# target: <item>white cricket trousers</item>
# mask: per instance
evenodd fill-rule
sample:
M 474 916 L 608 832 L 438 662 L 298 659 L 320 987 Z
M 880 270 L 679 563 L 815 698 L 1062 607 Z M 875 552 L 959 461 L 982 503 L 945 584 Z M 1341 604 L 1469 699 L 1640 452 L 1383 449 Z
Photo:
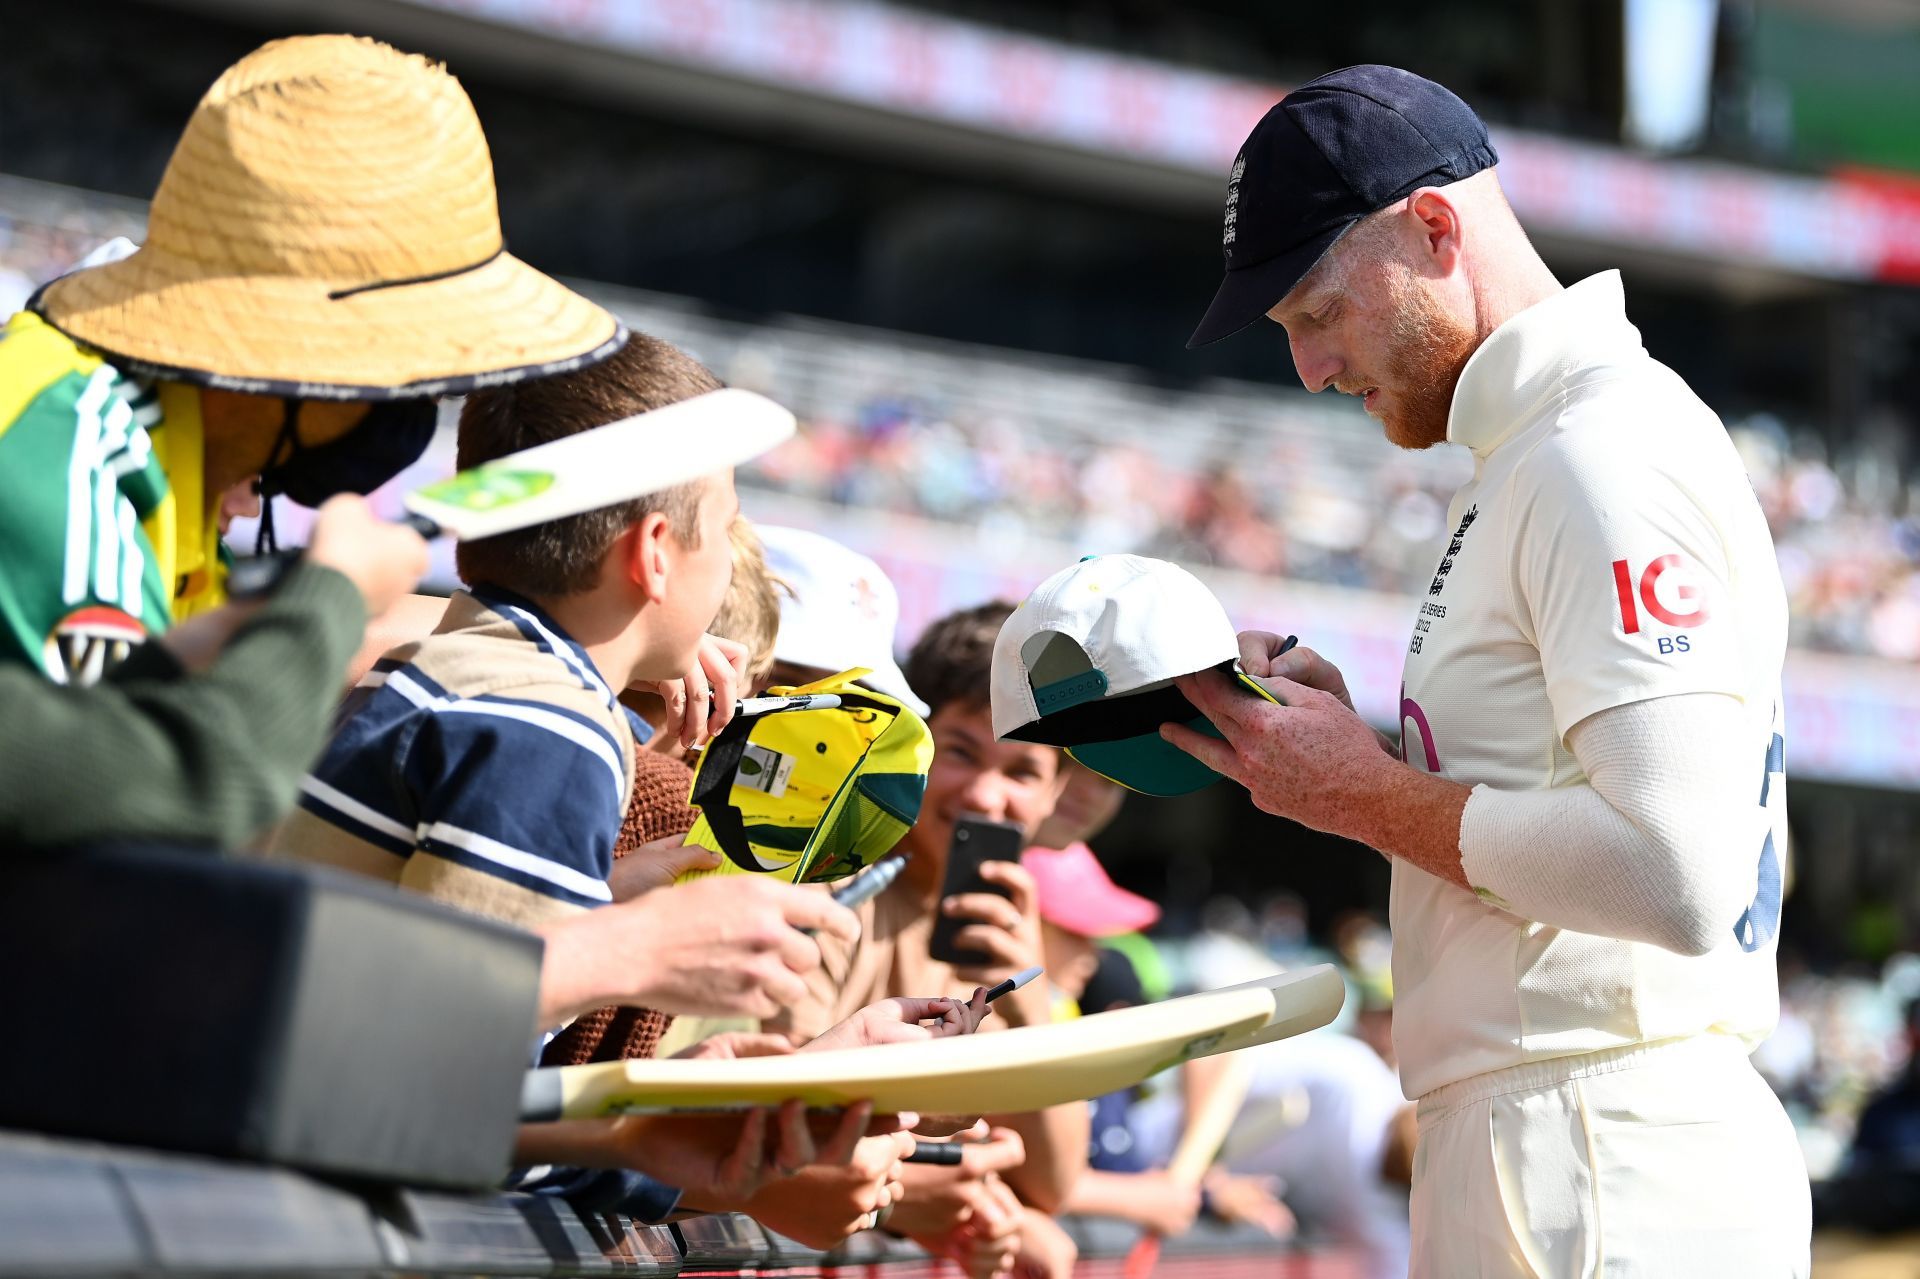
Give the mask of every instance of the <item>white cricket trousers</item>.
M 1435 1090 L 1420 1099 L 1411 1209 L 1413 1279 L 1648 1277 L 1683 1279 L 1803 1279 L 1810 1271 L 1811 1206 L 1807 1171 L 1789 1120 L 1776 1098 L 1747 1060 L 1745 1046 L 1731 1037 L 1706 1035 L 1524 1065 L 1475 1076 Z

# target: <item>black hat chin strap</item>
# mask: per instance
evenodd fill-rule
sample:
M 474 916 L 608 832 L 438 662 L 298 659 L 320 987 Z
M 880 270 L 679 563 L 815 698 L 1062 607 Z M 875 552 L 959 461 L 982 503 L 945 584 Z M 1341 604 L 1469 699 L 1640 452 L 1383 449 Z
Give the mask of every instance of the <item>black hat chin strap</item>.
M 274 498 L 280 489 L 273 481 L 274 472 L 298 456 L 303 447 L 298 430 L 299 411 L 304 401 L 298 398 L 282 398 L 283 412 L 282 420 L 268 459 L 253 486 L 261 498 L 261 509 L 257 530 L 255 556 L 274 554 L 279 550 L 274 519 Z
M 688 803 L 704 815 L 724 854 L 741 870 L 757 871 L 761 868 L 753 857 L 740 809 L 730 802 L 731 787 L 755 720 L 737 715 L 705 748 Z
M 742 870 L 757 872 L 762 869 L 754 854 L 742 811 L 731 799 L 732 788 L 753 729 L 759 722 L 757 717 L 737 716 L 705 747 L 688 803 L 703 814 L 724 855 Z M 864 711 L 870 715 L 895 713 L 891 706 L 850 692 L 840 692 L 841 710 Z

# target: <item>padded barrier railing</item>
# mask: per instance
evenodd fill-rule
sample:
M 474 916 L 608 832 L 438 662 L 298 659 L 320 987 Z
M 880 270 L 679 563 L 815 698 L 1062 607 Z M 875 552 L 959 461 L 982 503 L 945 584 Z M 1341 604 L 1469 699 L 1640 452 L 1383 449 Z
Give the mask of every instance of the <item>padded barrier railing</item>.
M 0 1276 L 267 1275 L 725 1276 L 758 1274 L 860 1276 L 864 1279 L 960 1279 L 962 1271 L 907 1242 L 869 1231 L 826 1255 L 774 1235 L 743 1216 L 702 1217 L 665 1227 L 640 1225 L 612 1214 L 580 1214 L 561 1202 L 522 1195 L 459 1195 L 323 1181 L 286 1169 L 0 1131 Z M 1167 1244 L 1156 1272 L 1159 1279 L 1364 1279 L 1364 1270 L 1351 1254 L 1300 1244 L 1278 1244 L 1257 1232 L 1204 1226 Z M 1137 1232 L 1116 1222 L 1085 1219 L 1066 1222 L 1082 1253 L 1075 1279 L 1115 1279 Z

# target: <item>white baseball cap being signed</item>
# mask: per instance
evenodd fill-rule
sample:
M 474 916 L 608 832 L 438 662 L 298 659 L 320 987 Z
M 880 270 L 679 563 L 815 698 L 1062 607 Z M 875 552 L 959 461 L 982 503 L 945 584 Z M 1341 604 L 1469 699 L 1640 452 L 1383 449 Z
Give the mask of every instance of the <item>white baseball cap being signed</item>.
M 1219 774 L 1159 736 L 1162 723 L 1182 723 L 1215 737 L 1219 732 L 1172 683 L 1176 677 L 1218 667 L 1237 674 L 1237 634 L 1222 605 L 1195 576 L 1172 562 L 1131 555 L 1091 556 L 1045 580 L 1012 614 L 998 636 L 992 660 L 991 699 L 997 737 L 1063 747 L 1078 762 L 1131 789 L 1153 795 L 1185 794 L 1219 780 Z M 1249 677 L 1238 675 L 1241 685 L 1272 701 Z

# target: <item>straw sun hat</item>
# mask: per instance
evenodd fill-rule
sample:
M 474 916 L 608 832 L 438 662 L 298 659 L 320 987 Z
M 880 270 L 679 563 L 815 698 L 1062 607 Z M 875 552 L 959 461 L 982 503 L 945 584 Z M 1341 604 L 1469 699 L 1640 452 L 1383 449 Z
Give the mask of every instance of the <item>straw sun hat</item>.
M 311 36 L 271 42 L 227 70 L 197 105 L 153 199 L 146 245 L 122 261 L 73 273 L 48 285 L 32 305 L 50 324 L 131 371 L 238 391 L 309 398 L 380 399 L 453 393 L 581 368 L 611 354 L 627 337 L 618 319 L 504 252 L 488 145 L 466 94 L 442 67 L 375 41 L 351 36 Z

